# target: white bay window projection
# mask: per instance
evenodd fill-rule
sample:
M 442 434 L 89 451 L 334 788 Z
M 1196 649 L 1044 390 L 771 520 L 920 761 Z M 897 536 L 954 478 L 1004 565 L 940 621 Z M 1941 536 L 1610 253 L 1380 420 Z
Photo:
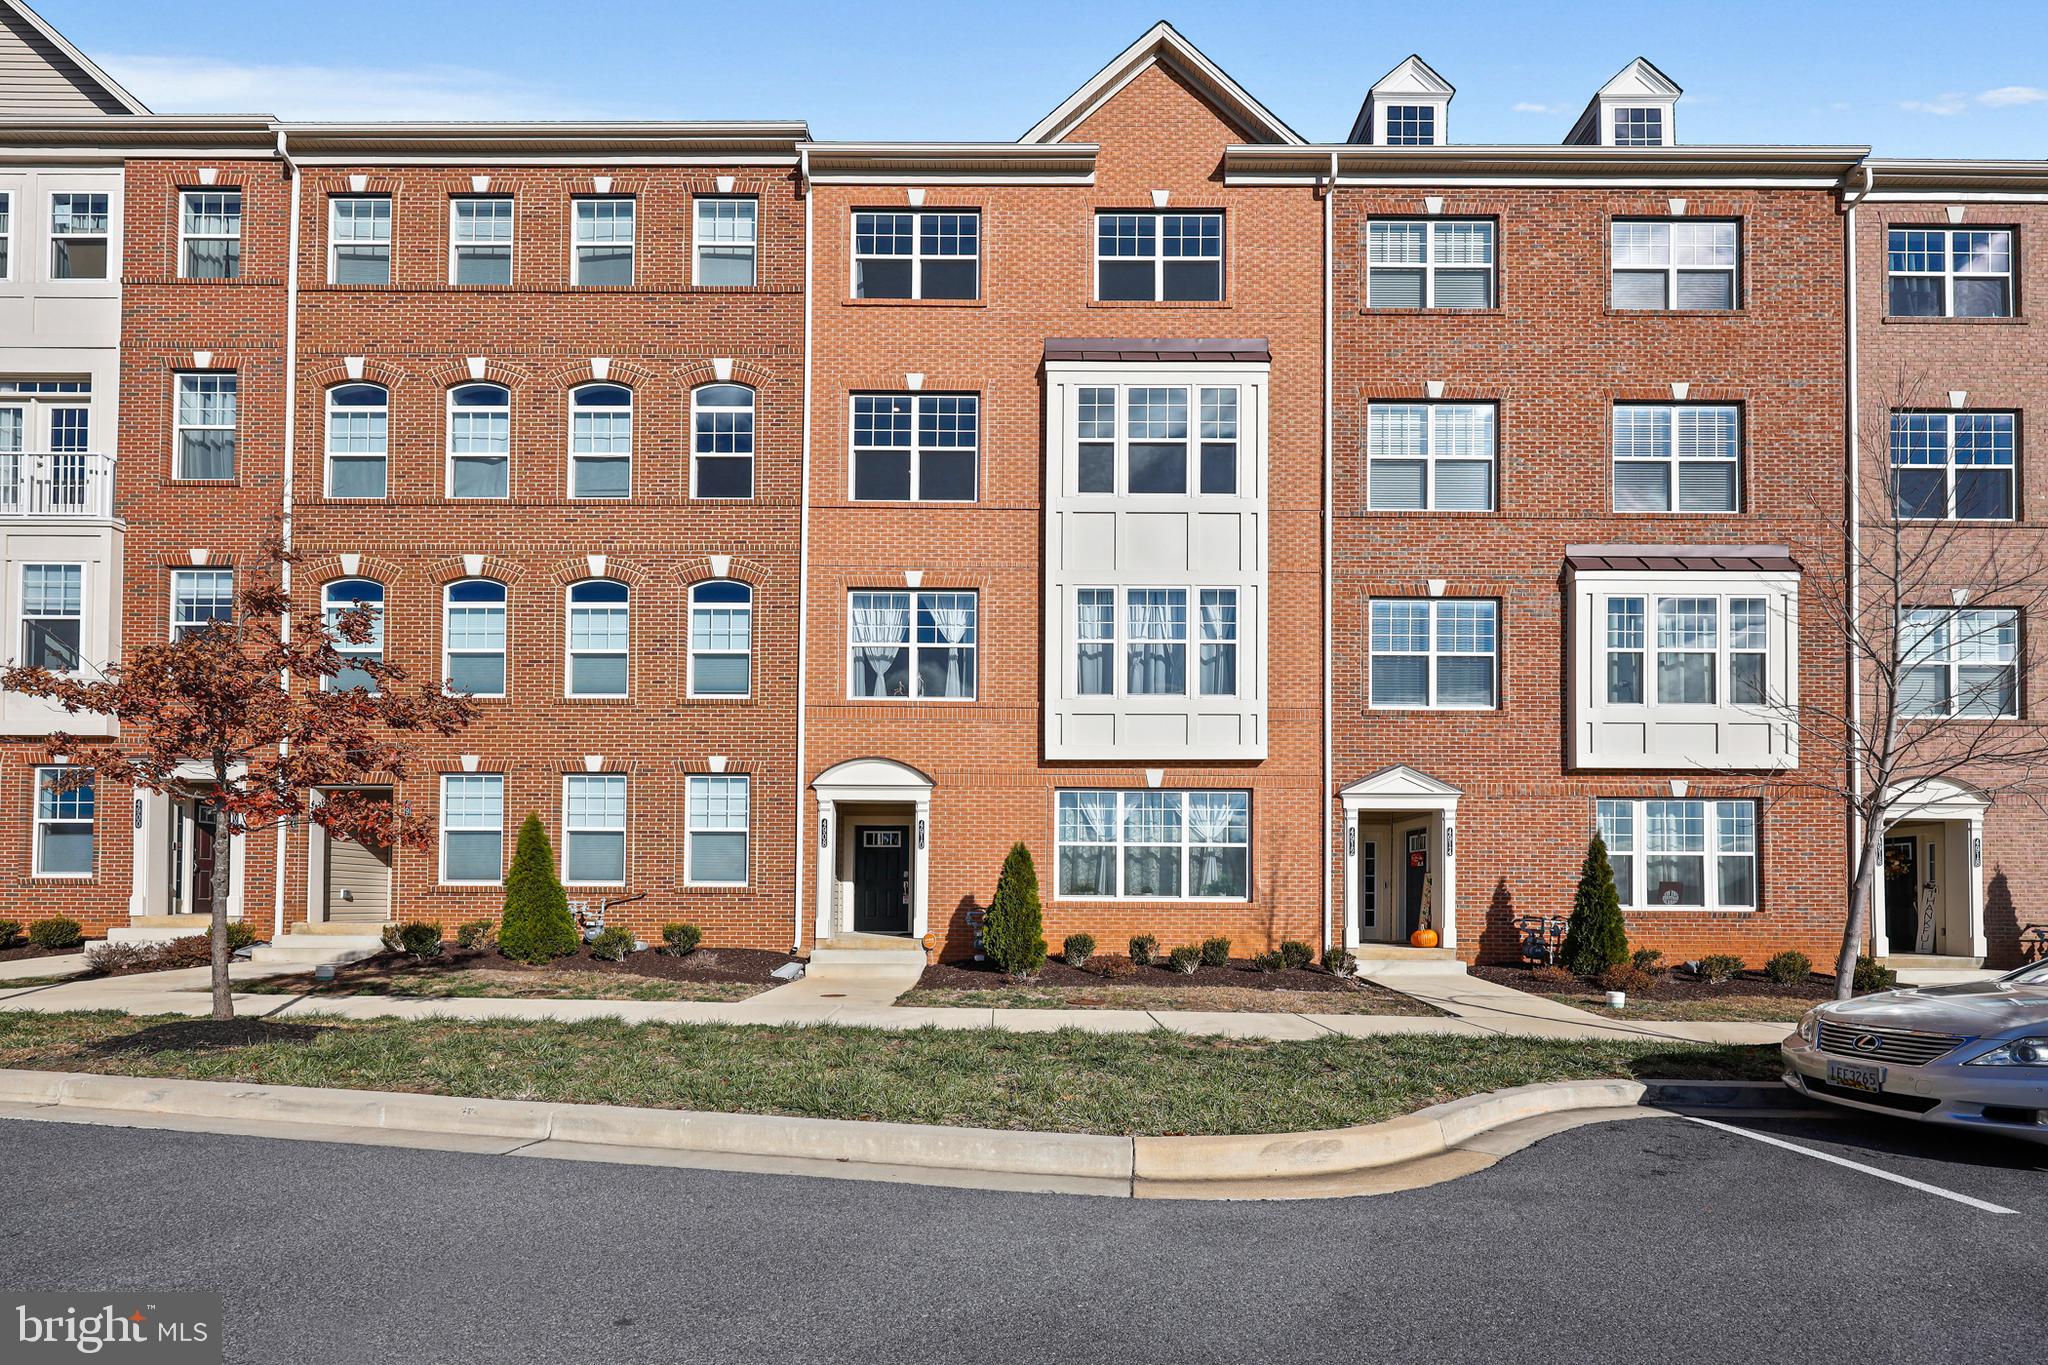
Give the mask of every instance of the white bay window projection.
M 392 202 L 389 196 L 338 196 L 330 201 L 330 246 L 329 281 L 334 284 L 379 286 L 391 284 L 392 238 Z
M 94 869 L 95 817 L 95 789 L 89 777 L 74 785 L 64 782 L 67 770 L 61 767 L 35 768 L 36 794 L 32 875 L 55 877 L 90 877 Z
M 1249 794 L 1243 791 L 1115 790 L 1064 790 L 1056 795 L 1057 896 L 1070 899 L 1179 900 L 1243 900 L 1249 896 Z
M 1219 213 L 1176 214 L 1136 213 L 1098 213 L 1096 217 L 1096 299 L 1103 301 L 1161 301 L 1184 302 L 1220 301 L 1223 297 L 1223 216 Z
M 849 595 L 850 696 L 859 699 L 922 699 L 973 700 L 977 694 L 978 594 L 958 591 L 867 591 Z
M 327 496 L 337 498 L 383 498 L 388 492 L 388 438 L 389 394 L 382 385 L 350 382 L 328 389 L 326 409 Z
M 1629 311 L 1695 310 L 1700 311 L 1733 311 L 1738 299 L 1739 224 L 1732 221 L 1692 220 L 1615 220 L 1611 224 L 1611 308 Z
M 1601 800 L 1597 801 L 1597 826 L 1608 851 L 1623 906 L 1632 909 L 1754 910 L 1758 906 L 1756 803 L 1752 801 L 1650 800 Z
M 455 197 L 451 204 L 450 282 L 459 285 L 510 285 L 513 271 L 514 201 L 508 196 Z
M 633 396 L 629 388 L 607 383 L 594 383 L 576 387 L 570 394 L 571 437 L 570 442 L 570 496 L 576 498 L 629 498 L 632 481 Z
M 605 285 L 622 286 L 633 284 L 636 222 L 636 201 L 631 198 L 584 198 L 574 201 L 574 255 L 572 263 L 572 283 L 581 286 Z
M 1238 691 L 1238 590 L 1234 588 L 1127 588 L 1094 587 L 1077 589 L 1075 619 L 1075 693 L 1084 696 L 1189 696 L 1189 655 L 1191 636 L 1197 648 L 1194 696 L 1235 697 Z M 1190 598 L 1196 608 L 1190 619 Z
M 42 668 L 57 673 L 76 673 L 82 668 L 85 565 L 32 563 L 21 566 L 20 644 L 17 658 L 23 667 Z
M 1741 413 L 1736 405 L 1620 404 L 1614 407 L 1611 439 L 1614 510 L 1618 513 L 1691 512 L 1699 513 L 1736 512 L 1740 505 Z
M 758 201 L 750 197 L 699 197 L 695 202 L 694 283 L 701 286 L 754 286 L 756 279 Z
M 979 398 L 970 394 L 855 394 L 852 399 L 852 498 L 857 501 L 975 501 L 977 490 Z
M 504 861 L 504 779 L 502 774 L 450 774 L 442 776 L 440 880 L 445 885 L 498 885 L 502 880 Z
M 688 696 L 743 698 L 751 694 L 751 648 L 752 590 L 747 584 L 729 580 L 712 580 L 692 585 L 689 595 L 689 671 L 687 687 Z
M 51 278 L 55 280 L 103 280 L 109 277 L 110 199 L 107 193 L 63 192 L 51 195 Z
M 1769 700 L 1770 600 L 1762 596 L 1618 594 L 1605 597 L 1605 699 L 1607 705 L 1765 705 Z M 1650 666 L 1654 653 L 1654 684 Z
M 222 373 L 188 373 L 177 375 L 174 417 L 174 477 L 181 480 L 232 480 L 236 474 L 237 418 L 237 375 Z
M 233 624 L 235 610 L 234 575 L 231 569 L 212 568 L 174 569 L 171 575 L 171 612 L 170 635 L 173 642 L 203 631 L 216 623 Z
M 443 640 L 444 646 L 443 675 L 450 689 L 473 697 L 494 698 L 506 695 L 507 674 L 508 592 L 505 585 L 492 579 L 464 579 L 448 585 L 444 592 Z
M 106 476 L 91 457 L 91 381 L 84 379 L 16 379 L 0 379 L 0 512 L 46 511 L 61 513 L 89 511 Z
M 1234 386 L 1101 385 L 1080 388 L 1076 395 L 1076 491 L 1083 494 L 1184 495 L 1190 491 L 1190 457 L 1195 457 L 1194 489 L 1203 495 L 1236 496 L 1239 491 L 1239 389 Z
M 741 886 L 747 883 L 750 806 L 750 779 L 745 776 L 691 776 L 687 779 L 686 808 L 685 884 L 693 886 Z
M 1498 662 L 1497 603 L 1490 600 L 1454 599 L 1374 599 L 1369 606 L 1369 704 L 1375 708 L 1491 709 L 1497 705 Z
M 510 424 L 510 397 L 508 389 L 496 384 L 476 383 L 459 386 L 449 391 L 447 425 L 447 496 L 454 499 L 505 498 L 509 496 Z
M 322 593 L 323 615 L 327 628 L 338 636 L 343 620 L 352 612 L 360 611 L 367 614 L 370 628 L 368 638 L 358 641 L 337 638 L 334 649 L 352 664 L 359 662 L 382 663 L 384 655 L 384 624 L 385 588 L 381 583 L 366 579 L 342 579 L 327 584 Z M 324 681 L 323 686 L 330 690 L 377 690 L 368 671 L 350 665 Z
M 972 300 L 979 296 L 980 214 L 974 210 L 927 212 L 864 212 L 854 214 L 854 266 L 853 297 L 863 299 L 923 299 Z
M 607 579 L 592 579 L 573 584 L 568 590 L 568 666 L 566 672 L 566 696 L 623 698 L 628 695 L 630 624 L 630 589 L 625 582 Z
M 2013 315 L 2014 233 L 2007 229 L 1898 228 L 1887 231 L 1888 312 L 1893 316 L 2009 317 Z
M 225 279 L 240 277 L 243 200 L 240 190 L 220 191 L 186 191 L 180 197 L 180 276 L 192 279 Z
M 570 774 L 564 780 L 564 840 L 562 881 L 577 885 L 623 885 L 626 879 L 627 777 L 622 774 Z
M 1498 416 L 1492 404 L 1432 403 L 1371 403 L 1368 408 L 1367 439 L 1368 469 L 1368 507 L 1372 510 L 1488 511 L 1493 509 Z
M 1425 220 L 1374 220 L 1367 224 L 1367 305 L 1376 309 L 1481 309 L 1495 306 L 1496 225 L 1490 220 L 1429 219 Z
M 1900 618 L 1897 653 L 1902 665 L 1898 687 L 1898 708 L 1903 715 L 1918 717 L 2016 718 L 2019 713 L 2018 660 L 2019 612 L 2012 609 L 1929 609 L 1907 609 Z
M 754 494 L 755 390 L 741 385 L 715 384 L 697 387 L 691 394 L 693 442 L 692 467 L 692 496 L 701 499 L 748 499 Z
M 2014 482 L 2016 413 L 2007 412 L 1896 412 L 1891 417 L 1890 440 L 1893 503 L 1897 517 L 1912 519 L 2009 520 L 2015 516 Z

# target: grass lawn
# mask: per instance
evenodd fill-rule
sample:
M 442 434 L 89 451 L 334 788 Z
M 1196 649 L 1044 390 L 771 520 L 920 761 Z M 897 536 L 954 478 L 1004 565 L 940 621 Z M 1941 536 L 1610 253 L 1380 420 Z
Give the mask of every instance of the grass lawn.
M 1817 1001 L 1799 1001 L 1780 996 L 1730 994 L 1710 999 L 1672 1001 L 1640 998 L 1632 994 L 1623 1010 L 1609 1009 L 1603 998 L 1577 993 L 1545 993 L 1552 999 L 1601 1016 L 1650 1021 L 1742 1022 L 1783 1022 L 1789 1027 Z
M 430 966 L 414 970 L 398 968 L 368 979 L 354 979 L 345 974 L 330 982 L 318 982 L 306 974 L 237 983 L 237 991 L 253 994 L 367 995 L 418 998 L 563 998 L 603 1000 L 727 1002 L 745 1000 L 774 984 L 703 980 L 693 981 L 574 970 L 531 971 L 475 969 L 454 973 L 440 972 Z
M 1600 1078 L 1774 1079 L 1780 1070 L 1775 1048 L 1419 1035 L 1279 1042 L 1170 1034 L 1010 1033 L 581 1022 L 238 1020 L 229 1023 L 101 1012 L 0 1012 L 0 1066 L 458 1095 L 1105 1134 L 1250 1133 L 1317 1129 L 1378 1121 L 1457 1096 L 1539 1081 Z
M 980 988 L 919 987 L 899 999 L 900 1006 L 948 1006 L 1023 1009 L 1108 1009 L 1436 1016 L 1440 1012 L 1409 997 L 1366 984 L 1341 991 L 1296 991 L 1208 986 L 1176 988 L 1170 986 L 1105 984 L 1091 987 L 1025 985 Z

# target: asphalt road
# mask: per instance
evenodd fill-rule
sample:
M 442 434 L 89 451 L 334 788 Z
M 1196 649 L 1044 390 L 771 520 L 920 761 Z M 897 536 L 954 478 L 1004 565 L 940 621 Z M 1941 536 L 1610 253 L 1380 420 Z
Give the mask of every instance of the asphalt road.
M 1477 1175 L 1424 1190 L 1365 1199 L 1263 1204 L 1175 1203 L 1010 1194 L 0 1120 L 0 1153 L 13 1177 L 0 1208 L 0 1283 L 11 1289 L 208 1289 L 226 1292 L 228 1359 L 272 1365 L 312 1362 L 965 1362 L 1044 1361 L 1357 1362 L 2040 1362 L 2048 1323 L 2048 1151 L 1851 1117 L 1733 1122 L 2016 1211 L 2004 1216 L 1675 1118 L 1600 1125 L 1558 1135 Z

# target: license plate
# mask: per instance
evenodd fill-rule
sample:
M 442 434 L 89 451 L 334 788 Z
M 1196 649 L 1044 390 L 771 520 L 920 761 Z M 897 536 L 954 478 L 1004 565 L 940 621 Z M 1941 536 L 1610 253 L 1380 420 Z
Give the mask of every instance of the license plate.
M 1837 1061 L 1829 1061 L 1827 1068 L 1827 1078 L 1830 1083 L 1846 1088 L 1872 1093 L 1882 1093 L 1886 1071 L 1885 1067 Z

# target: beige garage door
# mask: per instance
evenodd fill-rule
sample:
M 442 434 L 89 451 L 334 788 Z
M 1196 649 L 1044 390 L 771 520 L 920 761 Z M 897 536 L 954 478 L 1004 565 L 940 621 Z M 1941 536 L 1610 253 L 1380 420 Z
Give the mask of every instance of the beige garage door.
M 350 839 L 331 836 L 327 839 L 326 884 L 326 918 L 331 923 L 382 923 L 388 921 L 390 913 L 390 851 L 366 846 Z

